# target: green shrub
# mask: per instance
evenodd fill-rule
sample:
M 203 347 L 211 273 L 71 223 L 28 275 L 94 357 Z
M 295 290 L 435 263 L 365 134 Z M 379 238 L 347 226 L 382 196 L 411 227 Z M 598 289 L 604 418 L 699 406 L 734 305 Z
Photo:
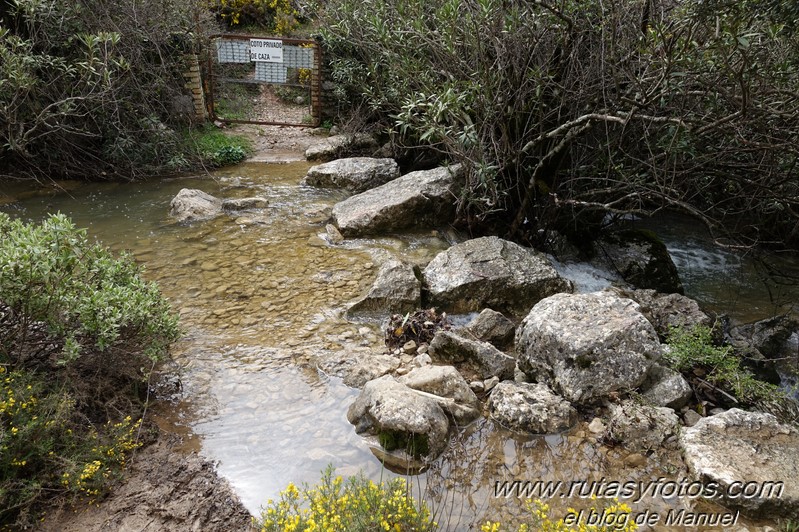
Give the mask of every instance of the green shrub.
M 28 224 L 0 212 L 0 301 L 5 307 L 0 337 L 3 341 L 0 351 L 6 358 L 18 363 L 30 355 L 25 344 L 44 326 L 49 334 L 62 339 L 62 352 L 57 361 L 62 364 L 77 360 L 85 346 L 99 353 L 112 352 L 135 358 L 140 353 L 155 363 L 165 355 L 168 347 L 179 335 L 176 317 L 154 283 L 145 282 L 139 274 L 139 269 L 130 257 L 124 255 L 116 259 L 105 247 L 89 242 L 85 230 L 80 230 L 63 214 L 52 215 L 40 224 Z
M 280 500 L 276 502 L 269 500 L 257 523 L 262 532 L 273 532 L 328 531 L 332 532 L 415 531 L 420 532 L 436 530 L 437 524 L 431 521 L 430 513 L 425 504 L 414 500 L 404 479 L 399 478 L 377 484 L 360 476 L 352 477 L 345 483 L 341 476 L 333 478 L 332 467 L 328 467 L 323 473 L 320 483 L 313 487 L 306 487 L 301 491 L 292 483 L 280 494 Z
M 784 393 L 776 386 L 758 379 L 741 365 L 741 361 L 734 353 L 732 347 L 715 345 L 712 336 L 712 330 L 705 326 L 696 326 L 692 328 L 673 328 L 667 340 L 669 348 L 664 357 L 670 367 L 687 374 L 698 368 L 705 372 L 705 380 L 729 394 L 737 401 L 746 405 L 752 405 L 785 397 Z
M 127 256 L 116 258 L 105 248 L 92 242 L 64 215 L 52 215 L 40 224 L 27 224 L 0 212 L 0 525 L 29 526 L 38 508 L 52 498 L 66 494 L 94 499 L 106 490 L 132 450 L 139 446 L 140 417 L 145 399 L 139 390 L 156 362 L 165 359 L 169 345 L 179 337 L 177 319 L 155 284 L 144 281 L 135 263 Z
M 207 165 L 214 167 L 219 167 L 236 164 L 243 161 L 252 150 L 252 142 L 244 136 L 236 135 L 230 135 L 212 126 L 202 127 L 186 132 L 186 141 L 193 151 L 197 152 Z

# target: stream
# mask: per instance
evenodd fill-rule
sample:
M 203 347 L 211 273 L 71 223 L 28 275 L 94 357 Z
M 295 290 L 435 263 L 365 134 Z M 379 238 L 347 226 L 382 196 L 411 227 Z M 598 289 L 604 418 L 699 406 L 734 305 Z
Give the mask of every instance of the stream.
M 437 231 L 355 240 L 334 247 L 321 238 L 329 210 L 344 194 L 297 185 L 310 165 L 306 163 L 273 164 L 247 163 L 206 176 L 126 184 L 92 183 L 62 183 L 59 192 L 31 191 L 21 187 L 0 188 L 0 209 L 27 220 L 39 220 L 49 212 L 64 212 L 93 236 L 116 251 L 129 251 L 145 268 L 146 279 L 156 281 L 179 314 L 185 335 L 173 350 L 182 385 L 181 400 L 163 404 L 155 411 L 159 425 L 185 435 L 187 450 L 196 450 L 215 462 L 253 515 L 289 483 L 315 482 L 329 463 L 343 476 L 361 473 L 375 480 L 396 475 L 384 469 L 346 418 L 347 408 L 359 392 L 317 368 L 318 357 L 335 352 L 362 353 L 383 349 L 380 323 L 349 323 L 342 317 L 346 304 L 367 291 L 380 265 L 389 255 L 422 266 L 450 244 Z M 415 493 L 427 499 L 445 530 L 475 530 L 484 518 L 514 520 L 525 512 L 516 498 L 493 497 L 494 483 L 506 480 L 569 480 L 583 479 L 646 480 L 657 477 L 682 478 L 686 473 L 678 456 L 665 452 L 643 461 L 620 448 L 600 446 L 584 423 L 562 435 L 520 436 L 481 419 L 464 428 L 424 474 L 409 478 Z M 734 253 L 716 250 L 707 239 L 680 237 L 691 230 L 676 221 L 661 233 L 677 263 L 688 295 L 741 321 L 767 317 L 799 300 L 795 285 L 768 291 L 757 280 L 759 271 Z M 268 198 L 270 207 L 188 225 L 173 224 L 168 215 L 170 200 L 183 188 L 197 188 L 221 198 L 260 196 Z M 588 267 L 558 264 L 560 271 L 586 290 L 608 285 L 611 276 Z M 692 501 L 656 497 L 644 501 L 633 509 L 659 511 L 692 506 Z M 553 516 L 580 502 L 552 499 Z M 757 530 L 760 524 L 739 518 L 740 530 Z M 786 269 L 797 267 L 796 262 L 784 261 Z M 708 506 L 706 511 L 723 512 L 722 508 Z

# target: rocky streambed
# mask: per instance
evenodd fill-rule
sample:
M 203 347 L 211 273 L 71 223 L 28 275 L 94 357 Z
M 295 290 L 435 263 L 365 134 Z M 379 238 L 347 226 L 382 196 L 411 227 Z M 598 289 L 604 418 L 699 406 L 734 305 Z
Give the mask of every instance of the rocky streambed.
M 330 168 L 309 172 L 310 164 L 248 164 L 216 174 L 212 179 L 185 179 L 134 185 L 87 185 L 66 196 L 39 197 L 6 206 L 19 215 L 35 218 L 48 210 L 62 210 L 114 248 L 130 250 L 178 308 L 187 333 L 174 355 L 182 367 L 180 402 L 165 405 L 157 412 L 162 426 L 190 427 L 195 448 L 214 461 L 251 513 L 290 482 L 313 482 L 329 462 L 344 476 L 361 470 L 374 479 L 412 470 L 416 495 L 427 498 L 445 529 L 468 530 L 483 518 L 513 520 L 526 512 L 516 495 L 497 493 L 497 487 L 542 480 L 568 483 L 637 482 L 638 490 L 652 480 L 723 483 L 741 479 L 795 482 L 785 496 L 754 507 L 721 500 L 724 506 L 662 491 L 628 499 L 636 513 L 702 512 L 719 516 L 742 509 L 735 526 L 753 531 L 795 510 L 796 432 L 782 423 L 732 410 L 705 417 L 683 406 L 690 392 L 683 379 L 661 365 L 663 331 L 671 324 L 704 322 L 710 318 L 689 298 L 630 287 L 602 290 L 613 282 L 620 286 L 646 269 L 653 251 L 624 252 L 593 266 L 562 261 L 496 238 L 467 240 L 437 227 L 447 219 L 459 171 L 457 167 L 399 176 L 385 159 L 374 164 L 389 175 L 370 175 L 368 160 L 358 160 L 350 173 L 358 183 L 347 184 L 347 171 L 330 178 Z M 182 189 L 201 189 L 212 210 L 177 223 L 166 214 Z M 585 497 L 545 497 L 556 515 L 591 502 Z M 404 340 L 387 349 L 385 323 L 392 313 L 398 315 L 388 332 Z M 429 329 L 430 338 L 404 337 L 413 323 Z M 436 307 L 438 315 L 409 322 L 415 309 Z M 442 311 L 449 312 L 447 326 L 437 326 Z M 742 331 L 743 343 L 757 335 Z M 790 330 L 783 343 L 795 341 Z

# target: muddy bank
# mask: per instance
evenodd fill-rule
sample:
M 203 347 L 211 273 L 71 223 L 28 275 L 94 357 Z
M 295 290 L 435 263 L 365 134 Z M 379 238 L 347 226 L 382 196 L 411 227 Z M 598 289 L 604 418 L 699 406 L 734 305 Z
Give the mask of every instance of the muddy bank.
M 46 532 L 78 532 L 107 530 L 120 531 L 167 532 L 204 531 L 252 531 L 251 517 L 227 482 L 218 476 L 212 463 L 196 454 L 177 449 L 182 442 L 177 435 L 162 432 L 156 442 L 138 451 L 132 456 L 123 481 L 104 499 L 95 505 L 82 504 L 49 511 L 45 517 L 41 529 Z

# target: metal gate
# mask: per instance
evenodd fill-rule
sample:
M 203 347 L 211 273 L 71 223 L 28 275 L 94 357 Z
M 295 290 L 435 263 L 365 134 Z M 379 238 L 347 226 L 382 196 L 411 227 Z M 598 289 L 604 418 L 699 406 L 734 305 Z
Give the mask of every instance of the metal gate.
M 208 101 L 211 117 L 222 122 L 317 127 L 321 118 L 321 52 L 317 43 L 309 40 L 234 34 L 219 34 L 211 37 L 211 47 L 208 62 Z

